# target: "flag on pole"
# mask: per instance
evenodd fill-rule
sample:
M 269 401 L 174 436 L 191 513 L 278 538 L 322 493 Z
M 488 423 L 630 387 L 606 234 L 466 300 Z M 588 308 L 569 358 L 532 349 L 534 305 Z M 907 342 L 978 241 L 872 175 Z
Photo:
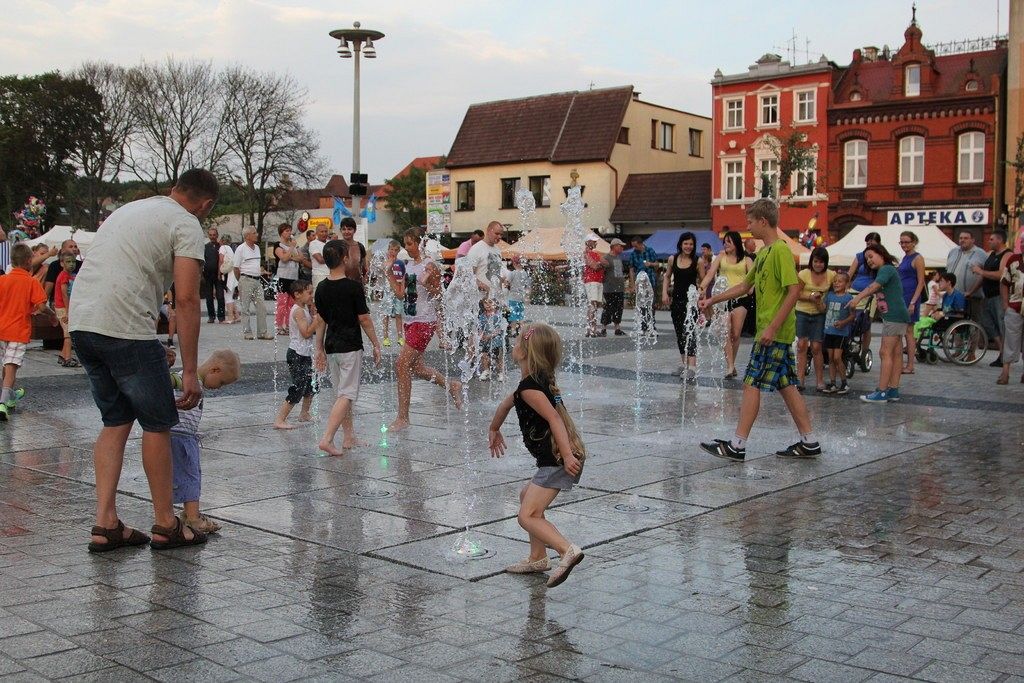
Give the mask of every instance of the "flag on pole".
M 351 217 L 352 215 L 351 211 L 346 207 L 343 200 L 336 196 L 333 198 L 334 202 L 333 219 L 335 226 L 339 225 L 343 217 Z
M 377 199 L 376 194 L 371 194 L 367 201 L 367 204 L 360 213 L 360 217 L 367 218 L 369 224 L 376 221 L 376 203 Z

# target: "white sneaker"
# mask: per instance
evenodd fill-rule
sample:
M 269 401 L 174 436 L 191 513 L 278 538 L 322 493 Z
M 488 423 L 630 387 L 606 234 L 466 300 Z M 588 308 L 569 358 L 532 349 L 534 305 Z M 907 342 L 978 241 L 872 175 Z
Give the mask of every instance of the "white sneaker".
M 547 571 L 550 567 L 549 559 L 546 557 L 536 561 L 530 561 L 529 559 L 521 560 L 505 568 L 505 572 L 516 574 L 524 574 L 541 573 Z
M 489 368 L 488 370 L 484 370 L 479 373 L 479 379 L 482 381 L 487 381 L 490 379 L 490 375 L 491 375 Z
M 549 577 L 547 587 L 551 588 L 559 585 L 567 579 L 572 569 L 584 559 L 584 554 L 581 548 L 575 545 L 570 545 L 566 552 L 561 558 L 559 563 Z

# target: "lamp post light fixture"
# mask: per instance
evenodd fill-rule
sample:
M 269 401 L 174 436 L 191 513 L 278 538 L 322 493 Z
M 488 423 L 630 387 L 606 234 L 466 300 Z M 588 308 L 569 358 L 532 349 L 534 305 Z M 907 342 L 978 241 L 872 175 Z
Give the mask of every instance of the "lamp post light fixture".
M 353 155 L 352 174 L 350 178 L 350 192 L 355 198 L 366 193 L 366 181 L 360 173 L 360 55 L 370 59 L 377 58 L 374 43 L 385 37 L 383 32 L 361 28 L 361 24 L 357 20 L 351 29 L 338 29 L 330 32 L 330 36 L 339 41 L 338 53 L 341 58 L 354 58 L 353 114 Z

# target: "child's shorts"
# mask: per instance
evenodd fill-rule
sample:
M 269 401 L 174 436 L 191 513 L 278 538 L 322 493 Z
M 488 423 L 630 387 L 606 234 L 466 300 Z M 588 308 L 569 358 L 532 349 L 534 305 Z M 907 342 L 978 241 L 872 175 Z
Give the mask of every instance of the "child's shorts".
M 530 483 L 545 488 L 563 490 L 571 490 L 575 484 L 579 483 L 581 474 L 574 477 L 568 474 L 562 466 L 546 466 L 538 468 Z
M 27 343 L 23 343 L 7 341 L 0 341 L 0 358 L 2 358 L 0 365 L 12 365 L 20 367 L 28 345 Z
M 288 390 L 286 399 L 289 404 L 296 405 L 304 398 L 308 396 L 313 396 L 316 392 L 312 384 L 312 358 L 300 354 L 293 349 L 287 349 L 286 360 L 291 376 L 291 385 Z
M 827 350 L 831 350 L 842 349 L 847 337 L 844 335 L 837 335 L 825 333 L 824 338 L 824 348 Z
M 68 327 L 68 323 L 66 320 L 68 312 L 66 308 L 56 308 L 55 311 L 59 321 L 65 337 L 68 337 L 69 333 Z
M 171 445 L 173 469 L 173 502 L 178 505 L 187 502 L 196 502 L 200 500 L 201 478 L 200 455 L 200 447 L 198 437 L 193 434 L 187 434 L 171 431 Z
M 333 353 L 327 355 L 330 378 L 338 398 L 348 398 L 355 403 L 358 399 L 360 385 L 362 358 L 363 353 L 361 350 L 347 353 Z
M 404 301 L 392 293 L 386 293 L 385 307 L 384 308 L 386 317 L 400 317 L 404 315 Z
M 437 323 L 418 322 L 404 323 L 404 334 L 406 345 L 423 354 L 437 330 Z
M 525 304 L 521 301 L 509 301 L 508 304 L 509 309 L 508 320 L 510 322 L 522 322 L 525 318 Z
M 797 384 L 796 363 L 791 344 L 776 342 L 766 346 L 757 340 L 753 345 L 744 381 L 746 385 L 754 387 L 763 392 L 771 392 Z

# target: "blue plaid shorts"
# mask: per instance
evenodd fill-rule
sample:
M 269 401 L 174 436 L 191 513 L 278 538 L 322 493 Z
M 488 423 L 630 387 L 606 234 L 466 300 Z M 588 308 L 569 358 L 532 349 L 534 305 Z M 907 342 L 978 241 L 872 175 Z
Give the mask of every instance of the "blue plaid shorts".
M 752 349 L 744 380 L 745 384 L 766 392 L 771 392 L 797 384 L 796 361 L 791 344 L 776 342 L 769 345 L 764 345 L 760 342 L 755 342 Z

